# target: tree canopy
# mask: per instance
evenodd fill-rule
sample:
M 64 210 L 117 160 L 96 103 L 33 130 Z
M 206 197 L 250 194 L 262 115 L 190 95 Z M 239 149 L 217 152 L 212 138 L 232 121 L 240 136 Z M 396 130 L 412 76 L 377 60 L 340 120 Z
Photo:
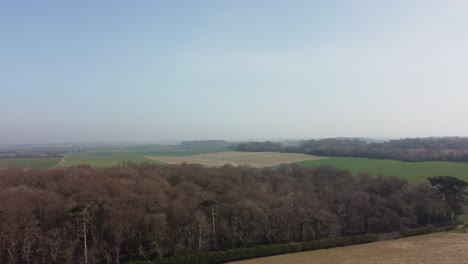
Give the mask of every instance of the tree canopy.
M 463 204 L 466 200 L 468 193 L 466 192 L 466 188 L 468 185 L 468 183 L 455 177 L 447 176 L 441 176 L 437 177 L 428 178 L 428 180 L 432 186 L 434 186 L 438 191 L 443 200 L 446 202 L 447 208 L 447 217 L 456 219 L 459 215 L 463 213 Z
M 266 142 L 251 142 L 239 144 L 233 147 L 239 151 L 268 151 L 287 152 L 311 154 L 315 155 L 349 157 L 362 157 L 371 158 L 392 159 L 404 161 L 429 161 L 433 160 L 446 161 L 468 161 L 468 138 L 460 137 L 444 137 L 440 138 L 411 138 L 378 142 L 374 140 L 370 140 L 350 138 L 332 138 L 316 140 L 308 140 L 300 142 L 297 146 L 283 146 L 282 144 L 268 141 Z
M 2 170 L 0 180 L 0 263 L 84 263 L 84 236 L 86 235 L 88 263 L 120 263 L 132 260 L 147 260 L 168 256 L 257 245 L 306 241 L 341 236 L 394 231 L 410 227 L 444 224 L 451 220 L 445 211 L 453 196 L 440 196 L 439 191 L 444 192 L 445 188 L 442 183 L 433 188 L 428 185 L 409 185 L 405 180 L 395 177 L 373 177 L 366 175 L 354 176 L 348 172 L 327 167 L 311 169 L 293 165 L 282 166 L 274 169 L 257 169 L 245 166 L 235 167 L 229 165 L 213 168 L 207 168 L 200 165 L 186 165 L 125 164 L 111 168 L 95 169 L 85 166 L 48 170 Z

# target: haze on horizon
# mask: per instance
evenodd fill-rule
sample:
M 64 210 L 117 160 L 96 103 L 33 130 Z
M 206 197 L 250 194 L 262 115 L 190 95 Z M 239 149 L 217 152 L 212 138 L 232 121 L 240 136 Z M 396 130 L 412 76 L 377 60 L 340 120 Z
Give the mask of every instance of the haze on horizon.
M 0 144 L 58 142 L 205 139 L 299 138 L 347 136 L 367 137 L 468 136 L 466 101 L 468 97 L 468 2 L 460 0 L 446 1 L 401 0 L 393 1 L 176 1 L 7 1 L 0 2 Z

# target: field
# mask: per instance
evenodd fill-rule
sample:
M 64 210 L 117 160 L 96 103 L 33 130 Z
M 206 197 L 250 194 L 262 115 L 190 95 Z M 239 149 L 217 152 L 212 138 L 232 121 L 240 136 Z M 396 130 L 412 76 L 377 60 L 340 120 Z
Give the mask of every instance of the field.
M 372 243 L 359 245 L 289 254 L 242 261 L 231 263 L 240 264 L 287 264 L 291 263 L 300 264 L 316 263 L 325 264 L 334 264 L 338 263 L 355 264 L 372 264 L 376 263 L 383 264 L 463 264 L 467 263 L 468 257 L 468 234 L 464 233 L 445 232 L 447 233 L 437 233 L 426 235 Z
M 78 153 L 73 153 L 72 156 L 141 156 L 139 157 L 148 156 L 186 156 L 209 153 L 222 152 L 226 151 L 226 148 L 220 148 L 192 149 L 184 149 L 177 145 L 171 145 L 167 146 L 159 145 L 156 146 L 152 145 L 147 146 L 133 146 L 125 148 L 99 149 L 93 149 Z
M 12 168 L 33 169 L 47 169 L 59 167 L 64 167 L 80 165 L 89 165 L 93 167 L 99 168 L 108 167 L 114 166 L 122 162 L 128 161 L 137 162 L 143 162 L 162 163 L 156 160 L 147 159 L 143 157 L 135 156 L 67 156 L 63 158 L 34 158 L 26 159 L 22 158 L 18 159 L 0 159 L 0 169 Z
M 169 164 L 192 163 L 196 163 L 208 166 L 221 166 L 226 164 L 237 165 L 249 165 L 255 167 L 270 167 L 282 164 L 296 163 L 302 161 L 324 159 L 321 157 L 301 154 L 291 153 L 263 152 L 243 152 L 227 151 L 225 152 L 220 152 L 187 156 L 179 157 L 171 156 L 173 157 L 165 156 L 149 156 L 148 158 L 164 162 Z
M 137 146 L 125 148 L 93 149 L 67 153 L 64 158 L 6 159 L 0 159 L 0 168 L 36 168 L 40 169 L 71 166 L 85 164 L 99 168 L 113 166 L 125 161 L 177 164 L 184 163 L 197 163 L 207 166 L 221 166 L 228 163 L 235 165 L 250 165 L 254 167 L 270 167 L 282 164 L 296 163 L 303 166 L 310 167 L 329 165 L 356 173 L 365 172 L 373 175 L 400 176 L 412 182 L 426 182 L 427 177 L 446 175 L 453 176 L 468 181 L 468 163 L 442 162 L 404 162 L 392 160 L 386 160 L 359 158 L 331 158 L 292 153 L 262 152 L 244 152 L 226 151 L 226 149 L 183 149 L 178 146 Z
M 60 158 L 9 158 L 7 159 L 0 159 L 0 168 L 34 168 L 41 169 L 53 167 L 58 164 L 61 160 Z
M 184 149 L 176 145 L 163 146 L 157 145 L 150 145 L 146 146 L 135 146 L 119 148 L 113 147 L 92 148 L 66 153 L 64 158 L 14 158 L 0 159 L 0 169 L 12 168 L 35 169 L 48 169 L 58 167 L 64 167 L 84 164 L 99 168 L 110 167 L 126 161 L 139 162 L 164 163 L 154 159 L 149 159 L 144 156 L 156 155 L 164 157 L 169 156 L 174 157 L 178 157 L 217 152 L 226 151 L 226 148 L 210 149 Z
M 348 170 L 354 173 L 366 172 L 372 175 L 399 176 L 404 178 L 411 182 L 426 182 L 426 177 L 441 176 L 455 176 L 468 182 L 468 163 L 442 162 L 435 161 L 433 162 L 404 162 L 392 160 L 367 159 L 365 158 L 328 158 L 330 159 L 315 160 L 299 162 L 300 165 L 311 167 L 326 165 L 330 165 L 342 169 Z

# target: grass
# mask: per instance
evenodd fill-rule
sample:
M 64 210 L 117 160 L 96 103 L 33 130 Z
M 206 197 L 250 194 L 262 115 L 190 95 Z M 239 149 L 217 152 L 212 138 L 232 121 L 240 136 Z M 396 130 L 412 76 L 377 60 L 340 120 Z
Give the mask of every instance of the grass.
M 119 149 L 95 149 L 86 151 L 70 153 L 66 155 L 63 162 L 58 165 L 61 166 L 72 166 L 86 164 L 97 168 L 110 167 L 126 161 L 137 162 L 148 162 L 160 164 L 165 164 L 157 159 L 149 159 L 144 156 L 179 157 L 199 154 L 214 153 L 224 151 L 227 149 L 200 149 L 192 150 L 180 148 L 179 146 L 150 146 L 137 146 Z
M 178 146 L 147 146 L 149 147 L 141 146 L 132 147 L 125 149 L 126 152 L 136 154 L 143 156 L 187 156 L 203 154 L 220 152 L 224 152 L 230 150 L 226 148 L 220 148 L 198 149 L 185 149 Z
M 348 170 L 355 174 L 365 172 L 374 175 L 397 176 L 404 178 L 411 182 L 426 182 L 427 177 L 442 176 L 452 176 L 457 177 L 468 182 L 468 163 L 444 162 L 435 161 L 427 162 L 406 162 L 391 160 L 370 159 L 362 158 L 328 158 L 330 159 L 315 160 L 299 162 L 298 164 L 309 167 L 315 167 L 325 165 L 330 165 L 341 169 Z
M 9 158 L 7 159 L 0 159 L 0 168 L 34 168 L 41 169 L 53 167 L 57 165 L 61 160 L 61 158 Z
M 179 146 L 159 146 L 151 145 L 149 146 L 139 146 L 124 148 L 109 148 L 91 149 L 78 152 L 73 152 L 67 153 L 63 160 L 60 158 L 38 158 L 0 159 L 0 169 L 13 168 L 47 169 L 47 168 L 62 167 L 86 164 L 97 168 L 110 167 L 126 161 L 139 162 L 149 162 L 161 164 L 164 163 L 156 159 L 149 159 L 144 156 L 179 157 L 226 151 L 227 149 L 223 148 L 213 149 L 184 149 Z
M 86 164 L 97 168 L 111 167 L 123 162 L 128 161 L 139 163 L 140 162 L 148 162 L 160 164 L 163 164 L 163 162 L 156 160 L 152 159 L 148 159 L 144 157 L 128 155 L 114 156 L 87 156 L 83 155 L 81 156 L 66 156 L 62 161 L 62 158 L 34 158 L 4 159 L 0 159 L 0 169 L 14 168 L 18 168 L 39 169 L 48 169 L 58 167 L 64 167 L 80 165 Z

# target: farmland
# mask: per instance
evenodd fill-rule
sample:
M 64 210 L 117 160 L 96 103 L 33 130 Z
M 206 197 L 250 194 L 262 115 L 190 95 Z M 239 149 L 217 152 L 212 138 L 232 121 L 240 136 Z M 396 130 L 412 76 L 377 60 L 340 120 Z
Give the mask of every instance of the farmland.
M 122 148 L 112 148 L 108 149 L 104 148 L 91 149 L 81 152 L 77 153 L 73 153 L 73 156 L 138 156 L 142 157 L 145 156 L 186 156 L 202 154 L 210 153 L 223 152 L 227 150 L 226 148 L 209 148 L 187 149 L 183 148 L 178 145 L 144 145 L 138 146 L 139 145 Z
M 402 177 L 411 182 L 418 183 L 426 182 L 427 177 L 431 177 L 445 175 L 455 176 L 468 182 L 468 163 L 462 162 L 442 162 L 438 161 L 424 162 L 406 162 L 390 160 L 359 158 L 332 158 L 292 153 L 260 152 L 238 152 L 230 151 L 193 155 L 167 156 L 148 156 L 148 158 L 153 159 L 170 164 L 179 164 L 183 162 L 190 163 L 198 163 L 207 166 L 220 166 L 229 163 L 233 165 L 242 165 L 247 164 L 256 167 L 268 167 L 283 164 L 295 163 L 306 167 L 333 166 L 344 170 L 348 170 L 355 174 L 363 172 L 373 175 L 398 176 Z
M 163 145 L 140 145 L 142 146 L 118 147 L 98 147 L 88 148 L 67 152 L 63 158 L 10 158 L 0 159 L 0 169 L 14 168 L 31 169 L 48 169 L 58 167 L 66 167 L 80 165 L 89 165 L 97 168 L 110 167 L 128 161 L 139 163 L 139 162 L 164 163 L 157 160 L 145 158 L 149 156 L 157 155 L 163 157 L 178 157 L 226 151 L 226 148 L 186 149 L 176 145 L 161 146 Z
M 276 166 L 282 164 L 288 164 L 303 161 L 324 159 L 322 157 L 292 153 L 262 152 L 242 152 L 229 151 L 225 152 L 219 152 L 179 157 L 171 156 L 173 157 L 165 156 L 152 156 L 147 158 L 158 160 L 170 164 L 191 163 L 196 163 L 208 166 L 221 166 L 226 164 L 237 165 L 249 165 L 255 167 L 267 167 Z
M 314 160 L 299 162 L 298 164 L 308 167 L 314 167 L 328 165 L 356 173 L 366 172 L 372 175 L 399 176 L 404 178 L 411 182 L 426 182 L 426 178 L 429 177 L 445 175 L 455 176 L 468 182 L 468 163 L 456 162 L 441 162 L 437 161 L 425 162 L 406 162 L 391 160 L 368 159 L 364 158 L 330 158 L 328 159 Z
M 391 264 L 409 263 L 414 264 L 460 264 L 465 263 L 468 258 L 468 251 L 465 250 L 468 246 L 468 234 L 464 233 L 460 233 L 446 232 L 388 241 L 384 241 L 367 244 L 320 250 L 290 254 L 268 257 L 236 262 L 231 263 L 242 264 L 286 264 L 291 263 L 302 264 L 311 263 L 332 264 L 336 263 L 359 264 L 368 264 L 372 263 Z
M 134 147 L 111 149 L 92 149 L 84 151 L 66 154 L 63 158 L 30 158 L 0 159 L 0 168 L 18 168 L 41 169 L 73 166 L 86 164 L 98 168 L 114 166 L 126 161 L 137 162 L 148 162 L 162 164 L 198 163 L 207 166 L 221 166 L 226 164 L 237 165 L 249 165 L 253 167 L 271 167 L 283 164 L 296 163 L 304 167 L 332 166 L 349 171 L 355 174 L 363 172 L 373 175 L 399 176 L 415 183 L 426 182 L 427 177 L 446 175 L 455 176 L 468 182 L 468 163 L 460 162 L 441 162 L 437 161 L 425 162 L 406 162 L 390 160 L 359 158 L 332 158 L 293 153 L 263 152 L 246 152 L 226 151 L 226 149 L 182 149 L 177 146 L 138 146 Z
M 7 159 L 0 159 L 0 169 L 3 168 L 35 168 L 40 169 L 49 168 L 53 167 L 58 164 L 61 160 L 60 158 L 9 158 Z
M 128 161 L 139 163 L 144 162 L 163 164 L 197 163 L 207 166 L 221 166 L 226 164 L 237 165 L 249 165 L 253 167 L 273 167 L 278 165 L 296 163 L 304 167 L 332 166 L 349 171 L 355 174 L 363 172 L 373 175 L 400 176 L 412 182 L 426 182 L 427 177 L 446 175 L 455 176 L 468 182 L 468 163 L 462 162 L 443 162 L 439 161 L 421 162 L 405 162 L 393 160 L 358 158 L 332 158 L 293 153 L 263 152 L 245 152 L 229 151 L 225 148 L 197 149 L 185 149 L 175 145 L 164 146 L 160 145 L 142 145 L 117 148 L 92 148 L 66 153 L 63 158 L 14 158 L 0 159 L 0 169 L 4 168 L 42 169 L 83 165 L 89 165 L 97 168 L 110 167 Z
M 0 169 L 14 168 L 29 169 L 49 169 L 59 167 L 65 167 L 81 165 L 87 165 L 98 168 L 109 167 L 114 166 L 120 163 L 128 161 L 135 162 L 142 162 L 161 163 L 156 160 L 152 160 L 137 156 L 67 156 L 63 158 L 32 158 L 0 159 Z

